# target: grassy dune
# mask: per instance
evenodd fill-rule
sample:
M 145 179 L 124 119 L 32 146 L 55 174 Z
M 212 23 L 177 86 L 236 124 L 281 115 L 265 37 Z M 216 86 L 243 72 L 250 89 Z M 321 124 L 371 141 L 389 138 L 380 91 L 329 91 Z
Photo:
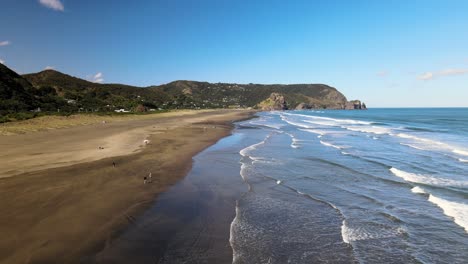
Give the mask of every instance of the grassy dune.
M 134 115 L 136 114 L 114 114 L 108 115 L 86 114 L 76 114 L 68 116 L 43 116 L 31 119 L 20 121 L 5 123 L 0 124 L 0 135 L 4 136 L 31 133 L 33 132 L 72 127 L 84 125 L 88 125 L 106 122 L 106 123 L 124 121 L 149 119 L 162 117 L 177 116 L 190 115 L 198 113 L 214 111 L 212 110 L 174 110 L 174 111 L 150 114 Z

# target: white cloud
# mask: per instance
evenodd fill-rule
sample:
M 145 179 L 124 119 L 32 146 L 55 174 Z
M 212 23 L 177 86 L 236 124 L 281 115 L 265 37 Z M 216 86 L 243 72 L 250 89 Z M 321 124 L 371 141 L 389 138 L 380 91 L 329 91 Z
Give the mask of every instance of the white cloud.
M 0 46 L 6 46 L 11 44 L 10 41 L 1 41 L 0 44 Z
M 104 82 L 103 75 L 101 72 L 99 72 L 95 74 L 91 79 L 92 82 L 96 83 L 100 83 Z
M 418 79 L 423 80 L 431 80 L 437 77 L 451 76 L 454 75 L 461 75 L 468 74 L 468 69 L 446 69 L 436 72 L 427 72 L 419 76 L 418 75 Z
M 4 60 L 0 59 L 0 64 L 4 64 L 6 62 Z
M 440 71 L 439 75 L 445 76 L 450 75 L 459 75 L 466 74 L 468 73 L 468 69 L 446 69 L 441 71 Z
M 94 76 L 93 78 L 95 79 L 99 79 L 102 78 L 103 74 L 100 72 L 99 72 L 95 75 Z
M 47 66 L 43 69 L 46 70 L 53 70 L 56 68 L 52 66 Z
M 427 72 L 423 74 L 419 76 L 418 75 L 418 79 L 423 80 L 429 80 L 434 78 L 434 74 L 431 72 Z
M 60 0 L 39 0 L 40 3 L 44 6 L 51 9 L 58 11 L 64 11 L 64 6 L 61 2 Z

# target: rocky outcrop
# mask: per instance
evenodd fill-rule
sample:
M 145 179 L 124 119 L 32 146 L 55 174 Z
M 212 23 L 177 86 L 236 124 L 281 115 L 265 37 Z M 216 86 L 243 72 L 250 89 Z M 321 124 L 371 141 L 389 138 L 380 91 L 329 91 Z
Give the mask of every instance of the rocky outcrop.
M 353 100 L 348 102 L 347 101 L 345 109 L 348 110 L 366 110 L 367 108 L 364 102 L 362 104 L 360 100 Z
M 295 109 L 297 110 L 301 110 L 310 109 L 306 103 L 299 103 L 301 104 L 297 105 Z
M 272 93 L 269 98 L 261 102 L 257 105 L 258 108 L 264 110 L 262 111 L 282 110 L 287 110 L 288 108 L 287 103 L 283 95 L 278 93 Z
M 322 101 L 314 100 L 308 103 L 302 103 L 298 104 L 295 108 L 297 110 L 320 109 L 333 109 L 340 110 L 338 109 L 351 110 L 367 110 L 365 103 L 360 103 L 362 102 L 358 100 L 348 101 L 344 103 L 343 104 L 341 100 L 333 102 L 334 101 Z
M 335 109 L 330 107 L 329 106 L 328 108 L 326 104 L 320 103 L 301 103 L 295 107 L 296 110 L 300 110 L 317 109 L 327 109 L 325 108 L 331 109 Z

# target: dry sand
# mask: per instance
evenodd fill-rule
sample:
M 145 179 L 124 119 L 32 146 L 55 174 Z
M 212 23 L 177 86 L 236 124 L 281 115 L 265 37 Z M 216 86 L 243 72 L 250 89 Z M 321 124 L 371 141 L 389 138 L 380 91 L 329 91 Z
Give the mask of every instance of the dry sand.
M 121 229 L 133 221 L 135 216 L 148 207 L 157 195 L 186 175 L 191 166 L 193 156 L 197 153 L 230 133 L 232 121 L 242 119 L 252 115 L 250 111 L 219 110 L 192 113 L 183 115 L 160 116 L 155 118 L 139 120 L 129 120 L 103 124 L 99 124 L 10 136 L 0 136 L 0 146 L 2 150 L 0 161 L 0 203 L 0 263 L 76 263 L 83 261 L 83 257 L 98 251 L 111 241 Z M 142 178 L 151 172 L 153 176 L 153 183 L 144 185 Z M 142 142 L 146 138 L 151 142 L 147 146 Z M 112 167 L 112 162 L 116 162 L 116 167 Z
M 60 167 L 97 160 L 114 156 L 128 155 L 142 149 L 145 139 L 151 134 L 164 133 L 169 129 L 204 121 L 208 115 L 210 119 L 221 118 L 235 118 L 230 116 L 237 111 L 213 110 L 191 111 L 186 110 L 153 115 L 112 117 L 86 116 L 56 117 L 46 117 L 14 123 L 4 124 L 3 131 L 9 131 L 8 136 L 0 136 L 0 178 L 9 177 L 14 175 L 43 169 Z M 46 126 L 55 129 L 46 131 L 42 128 Z M 13 131 L 20 131 L 24 134 L 13 134 Z M 81 124 L 92 124 L 90 125 L 75 127 Z M 74 126 L 71 128 L 62 128 L 68 126 Z M 45 126 L 44 122 L 50 124 Z

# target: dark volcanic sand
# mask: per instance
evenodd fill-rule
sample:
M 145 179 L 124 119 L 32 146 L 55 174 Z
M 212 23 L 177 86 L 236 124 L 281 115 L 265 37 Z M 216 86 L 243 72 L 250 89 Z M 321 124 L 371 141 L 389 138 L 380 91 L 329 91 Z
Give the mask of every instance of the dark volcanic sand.
M 104 263 L 232 263 L 232 250 L 229 243 L 230 225 L 235 216 L 235 202 L 247 189 L 239 174 L 240 163 L 234 161 L 238 158 L 238 153 L 224 153 L 218 156 L 216 149 L 211 148 L 196 156 L 194 166 L 188 176 L 164 193 L 160 195 L 154 205 L 131 225 L 116 239 L 101 252 L 94 257 L 91 262 Z

